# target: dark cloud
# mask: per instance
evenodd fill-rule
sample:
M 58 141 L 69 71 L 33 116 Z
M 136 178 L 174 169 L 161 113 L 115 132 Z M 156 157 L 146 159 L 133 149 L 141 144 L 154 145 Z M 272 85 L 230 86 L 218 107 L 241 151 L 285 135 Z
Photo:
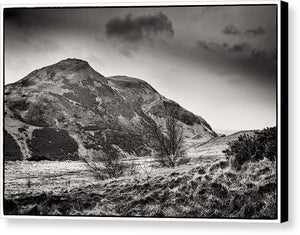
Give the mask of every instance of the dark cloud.
M 205 50 L 219 52 L 227 52 L 234 53 L 246 51 L 251 49 L 250 45 L 244 42 L 240 43 L 233 44 L 232 46 L 226 43 L 208 42 L 199 40 L 196 43 L 200 48 Z
M 255 28 L 247 29 L 245 32 L 245 34 L 250 34 L 254 36 L 258 36 L 266 33 L 266 31 L 261 27 L 257 27 Z
M 14 48 L 18 47 L 21 48 L 26 48 L 38 52 L 51 52 L 62 49 L 58 40 L 53 37 L 49 37 L 47 29 L 48 29 L 41 21 L 42 12 L 38 12 L 40 11 L 28 8 L 4 8 L 5 37 L 5 41 L 9 47 L 10 46 Z
M 20 11 L 19 11 L 14 8 L 8 8 L 4 9 L 4 16 L 5 20 L 9 20 L 14 19 L 12 20 L 16 19 L 19 19 L 21 16 L 22 15 Z
M 23 38 L 23 41 L 27 41 L 28 40 L 27 38 L 30 33 L 32 26 L 31 22 L 29 21 L 25 11 L 21 9 L 17 8 L 7 8 L 5 9 L 4 10 L 4 22 L 6 29 L 12 30 L 15 29 L 19 37 Z M 6 31 L 7 34 L 7 30 Z
M 228 44 L 227 43 L 219 44 L 221 43 L 212 42 L 208 42 L 200 40 L 195 43 L 201 48 L 205 50 L 212 51 L 218 51 L 218 52 L 226 50 L 226 49 L 228 46 Z
M 174 32 L 171 20 L 167 16 L 161 12 L 156 12 L 158 13 L 146 15 L 134 17 L 133 18 L 132 14 L 127 14 L 124 18 L 116 17 L 109 20 L 105 26 L 106 30 L 107 37 L 113 37 L 118 38 L 127 42 L 134 42 L 141 41 L 144 39 L 152 39 L 156 38 L 160 35 L 166 35 L 170 37 L 174 35 Z
M 251 52 L 251 60 L 256 63 L 259 63 L 269 61 L 274 61 L 276 58 L 276 54 L 275 50 L 270 51 L 272 52 L 267 52 L 266 50 L 262 50 L 252 49 Z
M 130 49 L 128 49 L 121 47 L 123 48 L 119 48 L 121 49 L 119 50 L 121 54 L 122 54 L 126 57 L 128 58 L 132 58 L 133 56 L 132 51 L 131 53 Z
M 276 78 L 277 66 L 277 61 L 276 50 L 261 50 L 253 48 L 250 44 L 244 42 L 233 44 L 211 42 L 201 41 L 197 41 L 196 43 L 198 47 L 202 50 L 206 51 L 205 58 L 211 64 L 213 64 L 220 68 L 222 67 L 222 71 L 226 71 L 226 74 L 236 74 L 240 73 L 244 74 L 261 75 L 265 76 L 266 80 L 273 84 Z M 219 72 L 219 75 L 226 75 Z
M 222 31 L 224 34 L 233 35 L 237 35 L 241 33 L 234 25 L 228 25 L 227 27 L 226 25 Z
M 246 51 L 250 49 L 250 45 L 246 43 L 237 43 L 228 48 L 228 51 L 233 53 L 237 52 L 241 52 Z
M 4 19 L 6 24 L 10 24 L 20 26 L 28 26 L 29 24 L 29 23 L 24 14 L 24 12 L 17 8 L 8 8 L 4 9 Z
M 253 49 L 252 48 L 250 57 L 248 61 L 250 62 L 250 66 L 251 66 L 258 69 L 267 75 L 276 75 L 277 69 L 277 54 L 275 49 L 270 51 Z
M 244 32 L 247 35 L 259 36 L 266 33 L 265 29 L 259 26 L 260 27 L 246 29 Z M 227 27 L 226 25 L 222 31 L 224 34 L 233 35 L 237 35 L 241 34 L 241 32 L 238 28 L 233 25 L 228 25 Z

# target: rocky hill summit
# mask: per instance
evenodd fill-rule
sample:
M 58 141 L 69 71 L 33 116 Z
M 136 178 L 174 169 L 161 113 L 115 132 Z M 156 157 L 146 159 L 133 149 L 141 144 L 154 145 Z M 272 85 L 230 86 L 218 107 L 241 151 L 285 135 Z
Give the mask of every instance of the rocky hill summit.
M 104 145 L 116 149 L 124 154 L 142 156 L 153 154 L 150 144 L 151 140 L 147 134 L 150 121 L 163 128 L 166 118 L 165 110 L 169 107 L 176 109 L 177 118 L 184 131 L 187 147 L 197 143 L 203 142 L 217 136 L 208 123 L 202 118 L 188 111 L 175 102 L 164 97 L 146 82 L 140 79 L 121 76 L 105 77 L 96 71 L 85 61 L 77 59 L 66 59 L 55 64 L 36 70 L 17 82 L 5 86 L 4 101 L 4 148 L 5 160 L 32 160 L 36 159 L 55 160 L 75 160 L 101 153 Z

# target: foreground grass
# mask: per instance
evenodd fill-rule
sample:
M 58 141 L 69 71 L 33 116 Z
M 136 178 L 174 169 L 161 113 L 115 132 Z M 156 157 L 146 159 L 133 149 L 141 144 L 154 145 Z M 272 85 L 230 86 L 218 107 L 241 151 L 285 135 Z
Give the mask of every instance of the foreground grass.
M 4 207 L 5 214 L 42 215 L 82 215 L 105 216 L 135 216 L 158 217 L 198 217 L 221 218 L 258 218 L 273 219 L 277 217 L 276 165 L 265 158 L 261 162 L 244 164 L 240 171 L 233 170 L 227 161 L 223 160 L 205 164 L 201 163 L 194 164 L 184 170 L 179 168 L 172 171 L 163 171 L 147 177 L 129 177 L 100 182 L 98 184 L 69 190 L 59 193 L 42 193 L 37 195 L 21 194 L 5 198 Z

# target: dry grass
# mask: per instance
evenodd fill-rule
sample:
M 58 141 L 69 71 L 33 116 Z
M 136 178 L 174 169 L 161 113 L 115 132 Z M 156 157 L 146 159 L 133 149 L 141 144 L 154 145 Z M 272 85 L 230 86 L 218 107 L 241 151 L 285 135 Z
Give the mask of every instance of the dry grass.
M 172 169 L 159 169 L 146 176 L 139 175 L 103 181 L 96 184 L 55 193 L 50 192 L 37 195 L 23 194 L 12 196 L 7 195 L 5 202 L 5 214 L 64 215 L 122 216 L 172 217 L 246 218 L 266 218 L 275 219 L 277 215 L 276 164 L 264 158 L 261 162 L 253 163 L 245 163 L 240 171 L 233 170 L 227 162 L 223 160 L 212 162 L 199 162 Z

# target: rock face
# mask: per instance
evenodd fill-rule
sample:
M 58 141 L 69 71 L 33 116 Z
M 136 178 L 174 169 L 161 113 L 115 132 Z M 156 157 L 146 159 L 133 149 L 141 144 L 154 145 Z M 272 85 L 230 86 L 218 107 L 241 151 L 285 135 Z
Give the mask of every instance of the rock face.
M 4 112 L 5 126 L 5 160 L 39 159 L 60 160 L 76 160 L 82 157 L 90 157 L 101 152 L 104 144 L 116 149 L 126 154 L 141 156 L 149 155 L 152 151 L 149 138 L 146 134 L 149 120 L 154 121 L 156 125 L 163 126 L 166 118 L 165 110 L 167 106 L 176 109 L 179 122 L 183 128 L 187 144 L 195 142 L 204 142 L 217 135 L 204 119 L 186 110 L 173 101 L 166 99 L 147 83 L 139 79 L 123 76 L 105 77 L 92 69 L 86 61 L 75 59 L 67 59 L 53 65 L 36 70 L 17 82 L 5 86 Z

